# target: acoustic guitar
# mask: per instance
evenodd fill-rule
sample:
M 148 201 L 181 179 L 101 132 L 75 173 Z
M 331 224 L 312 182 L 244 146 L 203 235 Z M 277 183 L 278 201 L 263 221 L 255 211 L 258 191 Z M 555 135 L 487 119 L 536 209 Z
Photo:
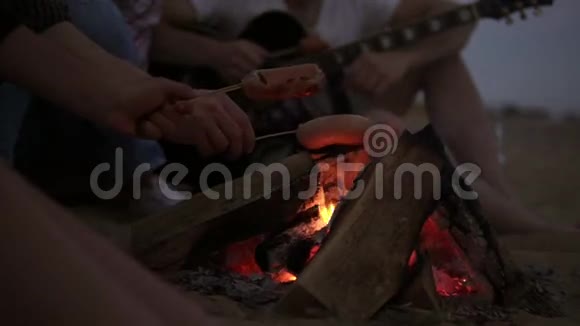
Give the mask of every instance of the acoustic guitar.
M 340 47 L 326 50 L 319 53 L 304 55 L 300 48 L 301 42 L 309 36 L 306 30 L 295 18 L 284 12 L 276 11 L 264 13 L 251 21 L 239 37 L 259 45 L 274 54 L 265 62 L 265 67 L 276 67 L 304 63 L 317 63 L 328 77 L 328 86 L 333 94 L 334 113 L 347 113 L 349 110 L 347 97 L 340 91 L 342 71 L 360 55 L 366 51 L 384 52 L 410 46 L 427 37 L 459 27 L 472 24 L 483 18 L 498 20 L 505 20 L 509 24 L 513 23 L 512 14 L 519 12 L 521 19 L 527 19 L 527 9 L 533 9 L 534 15 L 540 15 L 541 7 L 553 5 L 554 0 L 481 0 L 472 4 L 460 6 L 438 15 L 404 26 L 388 30 Z M 296 106 L 288 112 L 278 103 L 260 103 L 256 105 L 239 93 L 232 96 L 248 113 L 254 124 L 257 134 L 290 130 L 297 127 L 301 123 L 318 115 L 307 111 L 301 115 L 296 113 Z M 179 76 L 173 74 L 173 78 L 189 81 L 194 87 L 212 89 L 222 88 L 225 84 L 216 72 L 203 67 Z M 199 159 L 192 147 L 172 144 L 164 144 L 169 161 L 182 163 L 191 168 L 203 168 L 207 163 Z M 239 162 L 242 167 L 249 162 Z

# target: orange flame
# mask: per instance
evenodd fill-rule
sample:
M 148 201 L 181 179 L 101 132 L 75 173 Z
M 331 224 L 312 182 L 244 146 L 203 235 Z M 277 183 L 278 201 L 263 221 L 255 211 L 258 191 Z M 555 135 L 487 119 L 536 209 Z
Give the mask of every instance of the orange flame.
M 336 208 L 336 203 L 331 203 L 327 201 L 324 192 L 322 192 L 320 197 L 318 201 L 318 208 L 319 218 L 316 226 L 317 230 L 321 230 L 329 224 L 332 218 L 334 212 Z
M 336 205 L 331 203 L 325 203 L 319 206 L 319 216 L 321 221 L 324 225 L 324 227 L 328 225 L 330 222 L 333 214 L 336 207 Z
M 293 282 L 297 280 L 297 277 L 293 274 L 284 269 L 273 275 L 273 279 L 277 282 L 282 283 L 289 283 Z

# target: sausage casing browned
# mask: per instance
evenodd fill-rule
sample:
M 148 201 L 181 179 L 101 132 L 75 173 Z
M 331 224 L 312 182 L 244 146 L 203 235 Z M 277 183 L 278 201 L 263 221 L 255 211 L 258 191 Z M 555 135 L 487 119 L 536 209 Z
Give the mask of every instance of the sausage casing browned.
M 378 118 L 372 119 L 359 115 L 347 114 L 326 116 L 314 119 L 301 125 L 297 131 L 297 138 L 300 144 L 307 149 L 312 150 L 317 150 L 328 146 L 337 145 L 357 146 L 363 144 L 365 133 L 372 127 L 378 124 L 386 124 L 393 128 L 393 129 L 399 136 L 404 128 L 398 118 L 393 115 L 388 113 L 384 113 Z
M 242 80 L 242 88 L 247 97 L 256 100 L 282 100 L 309 96 L 319 91 L 324 81 L 324 74 L 316 64 L 304 64 L 300 65 L 279 68 L 258 70 L 251 73 Z

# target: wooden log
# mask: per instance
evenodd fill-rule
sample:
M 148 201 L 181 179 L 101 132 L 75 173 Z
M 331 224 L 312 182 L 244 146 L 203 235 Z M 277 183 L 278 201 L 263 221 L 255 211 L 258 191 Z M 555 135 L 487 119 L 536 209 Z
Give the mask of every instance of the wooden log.
M 283 268 L 294 274 L 298 274 L 302 271 L 310 257 L 311 252 L 314 247 L 322 242 L 326 233 L 326 229 L 320 230 L 316 228 L 319 217 L 319 207 L 315 206 L 301 214 L 301 223 L 294 226 L 279 233 L 275 233 L 267 237 L 256 249 L 256 261 L 263 271 L 274 273 L 280 272 Z
M 417 166 L 427 163 L 436 170 L 442 168 L 444 162 L 442 146 L 437 143 L 433 144 L 434 134 L 430 129 L 416 135 L 404 134 L 399 141 L 398 149 L 393 154 L 371 163 L 365 170 L 359 179 L 365 182 L 364 190 L 357 200 L 346 200 L 341 203 L 334 214 L 330 234 L 318 254 L 299 277 L 297 282 L 289 292 L 278 304 L 275 309 L 279 313 L 296 312 L 300 309 L 295 305 L 305 297 L 312 296 L 327 308 L 342 318 L 353 320 L 369 319 L 390 299 L 397 294 L 402 286 L 410 255 L 417 243 L 421 229 L 426 218 L 433 210 L 435 205 L 434 192 L 436 184 L 428 172 L 419 176 L 422 183 L 420 189 L 416 189 L 415 178 L 412 173 L 397 174 L 402 164 L 413 164 Z M 402 197 L 396 199 L 394 187 L 400 186 Z M 383 176 L 375 173 L 382 163 Z M 418 198 L 415 198 L 415 190 L 420 190 Z M 379 192 L 383 192 L 383 198 L 378 197 Z
M 492 286 L 495 293 L 495 301 L 499 304 L 507 304 L 518 300 L 519 293 L 521 293 L 525 283 L 524 276 L 498 238 L 493 228 L 486 219 L 477 200 L 461 200 L 453 190 L 447 189 L 444 193 L 443 203 L 449 219 L 451 232 L 459 245 L 467 255 L 470 262 L 477 272 L 485 276 Z M 449 162 L 444 170 L 448 171 L 452 169 Z M 462 189 L 469 189 L 466 185 L 462 183 Z M 447 175 L 445 179 L 451 179 Z
M 441 300 L 436 291 L 436 286 L 432 270 L 432 265 L 428 256 L 426 253 L 417 254 L 417 260 L 416 264 L 407 276 L 406 287 L 402 289 L 400 293 L 390 302 L 396 305 L 412 305 L 413 307 L 425 309 L 441 311 Z
M 225 196 L 228 184 L 222 184 L 211 189 L 219 194 L 219 199 L 214 200 L 201 193 L 161 214 L 138 221 L 131 226 L 131 240 L 133 253 L 146 265 L 154 269 L 160 269 L 182 263 L 195 245 L 197 253 L 202 254 L 226 244 L 246 239 L 259 234 L 284 227 L 296 214 L 304 203 L 303 199 L 298 198 L 298 193 L 309 188 L 311 182 L 309 174 L 315 163 L 305 151 L 290 157 L 281 162 L 288 172 L 288 179 L 284 178 L 280 173 L 254 173 L 249 176 L 249 183 L 244 177 L 231 181 L 232 196 Z M 264 187 L 264 183 L 271 176 L 271 191 Z

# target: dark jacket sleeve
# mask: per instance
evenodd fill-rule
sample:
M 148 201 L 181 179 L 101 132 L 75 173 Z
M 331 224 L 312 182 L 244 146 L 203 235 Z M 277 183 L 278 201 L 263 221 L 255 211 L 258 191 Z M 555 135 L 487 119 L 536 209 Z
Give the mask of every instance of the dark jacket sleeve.
M 9 9 L 7 5 L 4 1 L 0 1 L 0 42 L 15 28 L 19 25 L 18 20 L 12 15 L 10 13 Z
M 68 9 L 64 0 L 0 0 L 0 38 L 2 39 L 12 31 L 16 27 L 20 25 L 24 25 L 37 32 L 40 32 L 58 23 L 68 20 Z

